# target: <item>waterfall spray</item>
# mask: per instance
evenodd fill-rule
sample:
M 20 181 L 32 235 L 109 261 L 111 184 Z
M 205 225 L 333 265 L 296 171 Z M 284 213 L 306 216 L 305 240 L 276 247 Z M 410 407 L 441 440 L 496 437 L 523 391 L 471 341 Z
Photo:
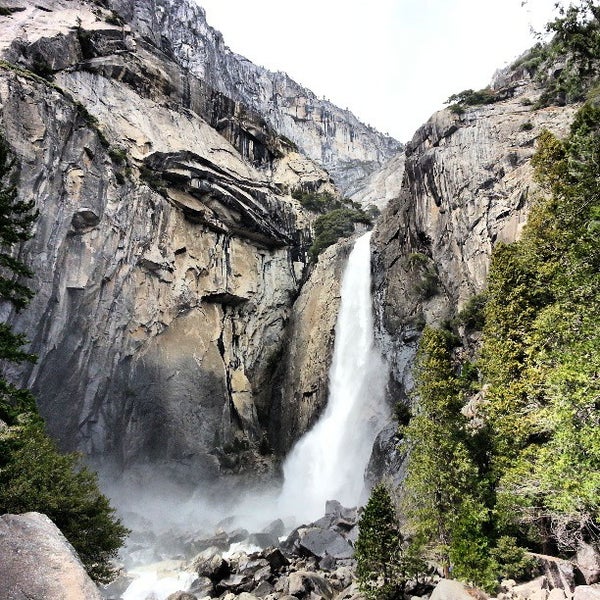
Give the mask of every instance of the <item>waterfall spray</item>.
M 329 397 L 326 409 L 314 427 L 297 442 L 284 464 L 284 484 L 279 500 L 281 514 L 289 514 L 300 520 L 314 519 L 322 516 L 326 500 L 335 499 L 348 506 L 356 505 L 361 501 L 364 490 L 364 475 L 376 436 L 383 427 L 388 416 L 384 395 L 387 376 L 385 363 L 374 345 L 370 263 L 370 232 L 357 240 L 348 260 L 342 281 L 340 310 L 336 325 L 333 360 L 329 375 Z

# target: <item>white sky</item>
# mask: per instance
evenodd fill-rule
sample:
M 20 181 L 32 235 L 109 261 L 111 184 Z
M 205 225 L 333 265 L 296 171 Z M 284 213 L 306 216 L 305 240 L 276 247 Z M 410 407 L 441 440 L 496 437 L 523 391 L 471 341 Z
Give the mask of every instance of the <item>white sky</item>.
M 285 71 L 298 82 L 343 108 L 349 108 L 363 121 L 403 141 L 409 140 L 416 129 L 452 94 L 469 88 L 478 89 L 486 86 L 497 69 L 506 65 L 534 43 L 531 27 L 540 32 L 553 13 L 554 0 L 391 0 L 197 0 L 206 10 L 208 23 L 222 32 L 226 43 L 232 50 L 269 69 Z

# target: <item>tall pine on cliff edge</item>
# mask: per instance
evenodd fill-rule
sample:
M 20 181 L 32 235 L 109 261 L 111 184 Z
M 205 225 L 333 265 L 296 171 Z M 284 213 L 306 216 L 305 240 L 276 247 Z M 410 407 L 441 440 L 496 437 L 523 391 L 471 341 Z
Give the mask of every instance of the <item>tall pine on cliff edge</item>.
M 19 388 L 6 380 L 6 366 L 13 362 L 34 361 L 35 357 L 22 349 L 26 341 L 24 336 L 14 333 L 6 322 L 1 322 L 0 330 L 0 514 L 35 511 L 47 514 L 61 530 L 77 551 L 89 574 L 98 582 L 109 582 L 113 576 L 112 560 L 121 546 L 127 531 L 115 516 L 107 498 L 100 493 L 95 475 L 81 465 L 78 455 L 60 453 L 51 439 L 46 435 L 32 395 L 28 390 Z M 7 143 L 0 136 L 0 300 L 5 308 L 11 306 L 18 311 L 26 307 L 33 293 L 22 281 L 32 275 L 28 267 L 14 255 L 14 247 L 31 236 L 31 228 L 37 216 L 32 202 L 19 199 L 16 188 L 10 181 L 16 170 L 16 163 L 11 157 Z

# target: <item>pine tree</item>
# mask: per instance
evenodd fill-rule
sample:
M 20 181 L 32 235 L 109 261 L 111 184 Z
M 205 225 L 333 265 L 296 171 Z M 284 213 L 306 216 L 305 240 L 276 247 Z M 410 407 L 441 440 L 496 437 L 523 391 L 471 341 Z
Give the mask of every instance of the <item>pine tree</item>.
M 427 555 L 441 566 L 446 576 L 452 571 L 453 576 L 486 587 L 493 586 L 495 564 L 488 559 L 492 540 L 489 535 L 490 513 L 486 500 L 487 481 L 477 458 L 485 453 L 480 436 L 467 431 L 466 418 L 461 414 L 464 398 L 463 383 L 458 376 L 452 355 L 455 338 L 449 331 L 429 328 L 424 329 L 417 356 L 416 373 L 416 406 L 415 413 L 403 431 L 409 451 L 407 474 L 403 486 L 403 509 L 412 532 L 425 540 Z
M 0 301 L 11 304 L 17 311 L 25 307 L 33 295 L 32 291 L 22 282 L 23 278 L 31 277 L 32 273 L 28 267 L 12 253 L 15 244 L 31 238 L 31 227 L 37 216 L 33 202 L 18 199 L 16 185 L 9 183 L 0 186 Z M 11 425 L 20 413 L 34 411 L 35 401 L 30 393 L 9 383 L 4 376 L 0 376 L 0 419 Z M 33 355 L 22 350 L 22 346 L 26 343 L 25 336 L 13 332 L 7 323 L 0 323 L 0 361 L 9 362 L 36 361 Z M 0 181 L 9 180 L 14 171 L 15 161 L 11 158 L 8 147 L 4 139 L 0 137 Z
M 359 534 L 355 547 L 355 557 L 357 561 L 356 573 L 361 591 L 369 598 L 380 600 L 402 597 L 407 581 L 425 570 L 425 565 L 413 550 L 413 546 L 406 544 L 401 533 L 392 499 L 386 486 L 380 483 L 373 488 L 369 500 L 359 521 Z

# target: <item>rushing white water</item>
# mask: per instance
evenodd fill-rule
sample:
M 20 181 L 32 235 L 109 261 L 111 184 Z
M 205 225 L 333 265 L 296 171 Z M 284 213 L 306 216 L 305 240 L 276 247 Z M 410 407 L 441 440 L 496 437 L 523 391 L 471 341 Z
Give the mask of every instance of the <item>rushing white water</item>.
M 335 499 L 347 506 L 353 506 L 361 502 L 364 489 L 364 475 L 376 436 L 384 425 L 388 412 L 384 399 L 387 371 L 383 360 L 374 345 L 370 262 L 370 232 L 357 240 L 348 260 L 342 283 L 340 312 L 337 319 L 333 360 L 329 375 L 329 397 L 327 407 L 316 425 L 298 441 L 284 464 L 284 483 L 279 502 L 280 514 L 289 514 L 302 521 L 322 517 L 326 500 Z
M 129 574 L 134 576 L 134 580 L 123 594 L 123 600 L 166 600 L 169 596 L 175 592 L 189 589 L 193 581 L 197 578 L 197 574 L 180 570 L 180 566 L 174 565 L 156 564 L 130 572 Z

